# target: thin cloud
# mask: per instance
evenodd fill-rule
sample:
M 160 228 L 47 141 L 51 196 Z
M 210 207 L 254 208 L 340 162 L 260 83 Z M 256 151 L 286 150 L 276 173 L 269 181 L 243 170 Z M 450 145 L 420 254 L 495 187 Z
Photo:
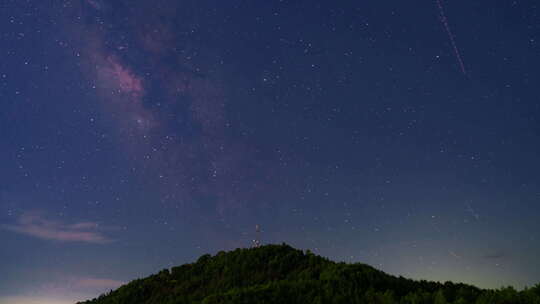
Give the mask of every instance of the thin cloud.
M 80 222 L 71 224 L 67 224 L 59 221 L 46 219 L 39 215 L 35 214 L 25 213 L 19 217 L 16 224 L 12 225 L 5 225 L 4 228 L 10 231 L 46 240 L 50 240 L 66 242 L 81 242 L 103 244 L 112 242 L 112 240 L 98 231 L 99 224 L 91 222 Z
M 76 282 L 76 287 L 86 289 L 115 289 L 119 287 L 124 284 L 124 282 L 116 280 L 104 278 L 94 278 L 91 277 L 87 278 L 79 278 Z
M 28 296 L 0 296 L 0 303 L 7 304 L 72 304 L 77 300 L 71 299 L 59 299 L 55 297 L 45 298 L 46 297 Z
M 30 292 L 25 292 L 7 295 L 0 295 L 0 303 L 5 304 L 71 304 L 91 298 L 110 290 L 117 288 L 126 283 L 121 281 L 108 278 L 92 277 L 87 277 L 63 275 L 59 276 L 51 275 L 50 281 L 43 285 L 37 286 Z
M 485 259 L 502 259 L 508 257 L 506 256 L 508 255 L 503 252 L 494 252 L 492 253 L 486 254 L 482 256 Z

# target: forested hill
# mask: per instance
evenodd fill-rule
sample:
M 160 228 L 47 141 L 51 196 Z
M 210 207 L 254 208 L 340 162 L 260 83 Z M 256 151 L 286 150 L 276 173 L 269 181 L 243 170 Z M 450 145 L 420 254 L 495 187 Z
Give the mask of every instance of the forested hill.
M 402 277 L 395 277 L 384 273 L 364 264 L 337 263 L 308 252 L 301 251 L 285 245 L 269 245 L 248 249 L 239 249 L 229 252 L 220 252 L 215 256 L 203 255 L 194 263 L 167 269 L 146 278 L 133 281 L 96 299 L 81 302 L 87 304 L 166 304 L 201 303 L 207 304 L 222 303 L 346 303 L 437 303 L 478 303 L 493 304 L 526 303 L 540 304 L 540 283 L 533 288 L 518 292 L 510 287 L 497 290 L 482 290 L 471 285 L 410 280 Z

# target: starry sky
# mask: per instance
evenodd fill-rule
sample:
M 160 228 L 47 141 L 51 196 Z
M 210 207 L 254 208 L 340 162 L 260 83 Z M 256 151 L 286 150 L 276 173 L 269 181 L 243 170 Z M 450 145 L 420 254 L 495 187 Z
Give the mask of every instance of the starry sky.
M 133 279 L 197 259 L 202 254 L 251 246 L 254 237 L 265 243 L 287 243 L 339 261 L 367 263 L 389 273 L 419 279 L 465 282 L 492 289 L 508 284 L 520 288 L 540 282 L 540 106 L 538 86 L 540 79 L 540 16 L 537 1 L 416 1 L 228 0 L 54 0 L 4 0 L 0 5 L 0 232 L 0 302 L 10 304 L 56 304 L 91 298 Z M 262 226 L 258 237 L 254 225 Z

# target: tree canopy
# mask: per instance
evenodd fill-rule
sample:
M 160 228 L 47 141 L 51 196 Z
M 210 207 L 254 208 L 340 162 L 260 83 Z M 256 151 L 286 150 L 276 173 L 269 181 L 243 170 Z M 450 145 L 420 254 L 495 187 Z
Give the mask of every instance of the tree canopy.
M 283 244 L 246 249 L 238 249 L 228 252 L 220 252 L 213 256 L 207 254 L 202 256 L 194 263 L 163 270 L 146 278 L 135 280 L 117 289 L 92 300 L 82 302 L 78 304 L 181 304 L 196 303 L 211 304 L 232 303 L 340 303 L 345 304 L 356 303 L 444 304 L 457 303 L 498 304 L 540 304 L 540 284 L 519 292 L 511 287 L 494 290 L 486 290 L 462 283 L 418 281 L 389 275 L 368 265 L 359 263 L 354 264 L 338 263 L 316 255 L 308 251 L 304 252 Z

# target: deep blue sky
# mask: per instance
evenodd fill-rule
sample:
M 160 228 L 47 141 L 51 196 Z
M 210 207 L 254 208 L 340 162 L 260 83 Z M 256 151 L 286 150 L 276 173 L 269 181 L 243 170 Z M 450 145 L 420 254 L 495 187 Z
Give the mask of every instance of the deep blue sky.
M 5 0 L 0 7 L 0 239 L 0 303 L 66 303 L 95 296 L 118 285 L 165 268 L 195 260 L 199 255 L 251 245 L 256 223 L 262 226 L 262 243 L 287 243 L 338 260 L 367 263 L 392 274 L 443 281 L 454 280 L 492 288 L 510 284 L 518 288 L 540 282 L 540 107 L 538 85 L 540 81 L 540 16 L 537 1 L 443 1 L 442 5 L 457 47 L 455 52 L 435 1 L 215 1 L 199 0 L 114 1 L 102 0 L 35 1 Z M 464 61 L 465 73 L 460 68 L 458 56 Z

